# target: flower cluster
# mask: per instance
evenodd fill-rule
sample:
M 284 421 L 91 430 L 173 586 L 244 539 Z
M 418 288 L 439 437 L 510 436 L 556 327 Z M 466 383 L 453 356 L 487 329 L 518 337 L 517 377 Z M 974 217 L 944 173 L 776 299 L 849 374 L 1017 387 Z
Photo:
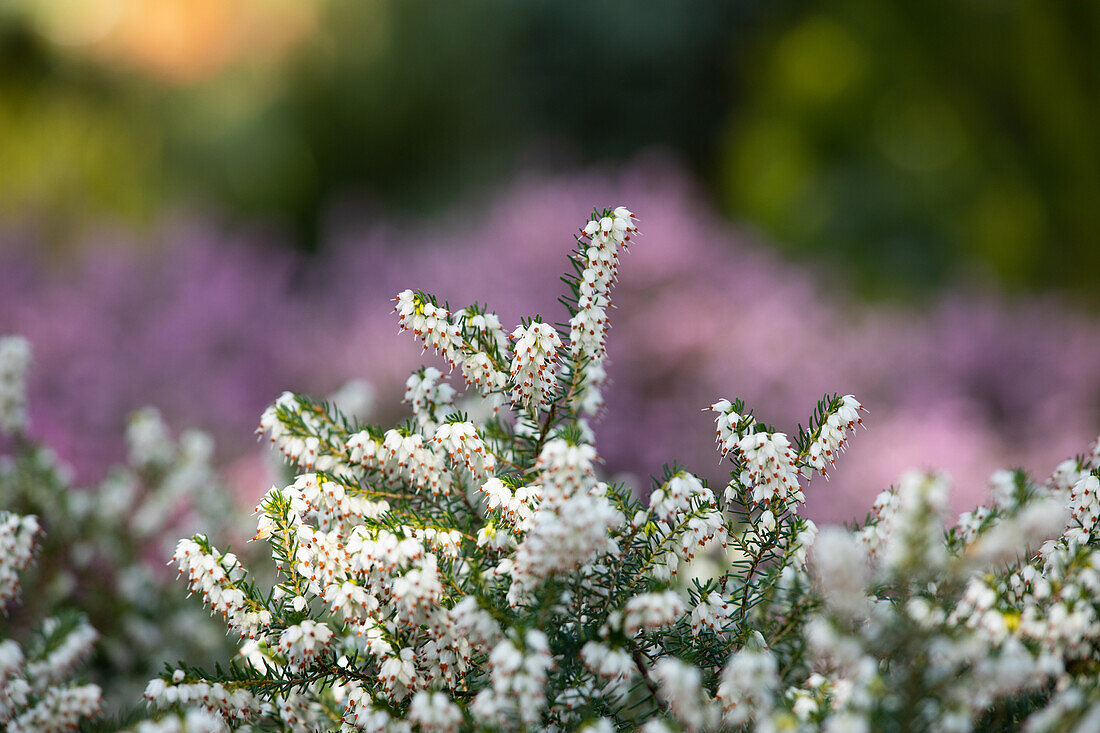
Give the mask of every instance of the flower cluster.
M 46 618 L 32 638 L 22 645 L 0 628 L 0 725 L 14 733 L 30 733 L 36 731 L 63 731 L 75 729 L 81 720 L 97 715 L 101 706 L 102 693 L 98 685 L 69 682 L 69 678 L 91 653 L 97 634 L 81 615 L 66 614 Z M 0 607 L 18 595 L 18 582 L 10 579 L 29 565 L 38 528 L 37 517 L 0 512 L 0 592 Z
M 829 397 L 819 403 L 811 420 L 810 429 L 799 434 L 797 447 L 792 445 L 786 433 L 776 431 L 758 423 L 751 413 L 744 414 L 744 404 L 739 401 L 719 400 L 709 408 L 716 413 L 716 441 L 723 456 L 733 455 L 741 469 L 739 479 L 742 484 L 752 489 L 752 504 L 757 505 L 776 502 L 780 505 L 804 502 L 799 477 L 810 478 L 815 470 L 825 474 L 846 446 L 849 432 L 862 422 L 859 412 L 865 408 L 851 395 Z
M 502 391 L 508 381 L 508 375 L 501 367 L 501 355 L 505 353 L 507 341 L 499 319 L 495 313 L 480 311 L 476 305 L 452 313 L 445 307 L 438 306 L 430 297 L 405 289 L 395 297 L 399 327 L 403 330 L 410 330 L 423 342 L 425 351 L 429 346 L 446 360 L 452 368 L 459 367 L 467 385 L 471 385 L 486 393 Z
M 911 472 L 878 499 L 870 520 L 853 534 L 836 529 L 818 539 L 813 565 L 822 591 L 823 611 L 807 625 L 811 669 L 822 677 L 818 686 L 798 691 L 805 703 L 800 718 L 824 725 L 857 725 L 873 731 L 901 709 L 913 710 L 912 721 L 928 729 L 968 730 L 978 725 L 997 730 L 1024 720 L 1027 731 L 1085 730 L 1092 726 L 1100 679 L 1091 667 L 1100 633 L 1096 590 L 1100 588 L 1100 554 L 1093 528 L 1073 497 L 1087 493 L 1100 465 L 1092 455 L 1063 464 L 1059 474 L 1078 476 L 1069 489 L 1059 480 L 1036 484 L 1020 472 L 999 472 L 991 478 L 991 502 L 963 515 L 949 532 L 942 530 L 948 484 L 939 476 Z M 918 652 L 928 663 L 913 663 Z
M 569 345 L 572 357 L 589 361 L 589 368 L 585 371 L 583 389 L 578 393 L 577 406 L 582 413 L 589 416 L 597 414 L 604 404 L 602 387 L 606 380 L 606 371 L 603 365 L 606 355 L 606 338 L 609 325 L 608 310 L 611 306 L 611 289 L 618 277 L 618 252 L 620 248 L 625 250 L 632 236 L 638 232 L 633 213 L 624 207 L 618 207 L 607 216 L 592 219 L 583 227 L 574 258 L 581 269 L 573 281 L 576 293 L 575 312 L 570 321 Z
M 224 617 L 229 628 L 246 637 L 255 638 L 261 629 L 271 622 L 271 615 L 267 610 L 250 607 L 247 596 L 236 584 L 244 575 L 235 555 L 228 553 L 219 556 L 207 543 L 201 542 L 204 538 L 199 541 L 181 539 L 172 560 L 179 568 L 180 575 L 186 575 L 192 592 L 201 593 L 207 606 Z
M 527 326 L 519 325 L 511 335 L 514 342 L 510 376 L 514 383 L 512 398 L 514 402 L 529 408 L 533 405 L 539 408 L 549 407 L 551 395 L 555 385 L 555 360 L 562 343 L 556 331 L 550 325 L 540 322 L 533 322 Z
M 1100 446 L 1062 464 L 1048 482 L 1034 482 L 1021 471 L 995 474 L 991 502 L 947 523 L 949 482 L 939 474 L 911 472 L 880 496 L 866 521 L 852 529 L 819 529 L 803 515 L 807 481 L 832 469 L 861 420 L 862 406 L 852 395 L 824 397 L 803 427 L 787 432 L 758 420 L 740 400 L 713 403 L 720 453 L 733 464 L 721 492 L 682 466 L 667 467 L 644 499 L 603 473 L 591 421 L 606 366 L 607 309 L 620 249 L 635 232 L 633 213 L 621 208 L 595 212 L 581 232 L 561 327 L 537 317 L 522 320 L 509 337 L 497 317 L 480 304 L 453 311 L 432 296 L 408 290 L 396 296 L 398 322 L 462 373 L 467 389 L 459 395 L 439 369 L 420 368 L 405 383 L 410 419 L 393 427 L 366 424 L 337 407 L 288 392 L 263 414 L 261 426 L 296 475 L 269 490 L 257 507 L 254 540 L 268 552 L 275 574 L 270 581 L 202 534 L 178 542 L 173 560 L 191 589 L 241 640 L 233 660 L 209 670 L 184 663 L 146 684 L 145 695 L 154 725 L 349 730 L 705 730 L 720 729 L 864 731 L 910 727 L 933 730 L 1010 729 L 1026 720 L 1031 730 L 1089 730 L 1099 705 L 1100 551 L 1096 536 Z M 145 471 L 174 463 L 162 427 L 147 413 L 131 428 L 131 463 Z M 62 670 L 80 656 L 76 643 L 56 645 L 48 664 Z
M 32 561 L 35 538 L 39 531 L 37 516 L 21 516 L 6 512 L 0 512 L 0 609 L 4 608 L 11 600 L 18 596 L 20 588 L 20 574 Z
M 517 723 L 527 728 L 538 727 L 543 718 L 543 712 L 547 702 L 546 690 L 549 679 L 548 673 L 554 664 L 547 637 L 542 631 L 532 630 L 525 633 L 520 644 L 510 639 L 502 640 L 489 654 L 488 663 L 491 685 L 480 692 L 470 705 L 470 712 L 480 720 L 504 722 L 503 728 L 511 728 Z

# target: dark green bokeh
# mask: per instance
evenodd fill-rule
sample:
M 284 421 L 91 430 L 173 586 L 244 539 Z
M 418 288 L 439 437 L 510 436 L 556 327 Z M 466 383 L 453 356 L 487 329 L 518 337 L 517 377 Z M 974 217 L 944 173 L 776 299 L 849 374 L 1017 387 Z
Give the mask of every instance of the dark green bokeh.
M 796 249 L 838 256 L 861 272 L 864 285 L 876 292 L 941 284 L 959 274 L 990 273 L 1010 288 L 1060 287 L 1086 296 L 1100 266 L 1100 140 L 1100 3 L 1039 3 L 1031 0 L 942 2 L 840 0 L 801 8 L 762 33 L 748 55 L 759 60 L 756 68 L 743 67 L 744 112 L 730 118 L 724 150 L 724 179 L 720 182 L 729 211 L 760 223 L 775 239 Z

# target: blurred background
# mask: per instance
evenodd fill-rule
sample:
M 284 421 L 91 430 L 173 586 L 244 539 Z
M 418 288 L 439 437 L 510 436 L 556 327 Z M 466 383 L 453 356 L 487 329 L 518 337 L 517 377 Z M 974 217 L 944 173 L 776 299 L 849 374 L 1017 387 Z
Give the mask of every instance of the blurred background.
M 686 0 L 674 3 L 363 0 L 14 0 L 0 5 L 0 332 L 22 332 L 35 346 L 30 426 L 90 481 L 122 453 L 126 414 L 151 403 L 176 427 L 202 427 L 217 437 L 219 462 L 250 502 L 263 493 L 251 431 L 263 407 L 288 388 L 325 396 L 353 377 L 375 384 L 378 420 L 398 417 L 398 386 L 421 358 L 389 314 L 388 298 L 404 287 L 423 287 L 454 303 L 486 300 L 510 322 L 534 311 L 558 320 L 557 282 L 573 232 L 593 206 L 627 204 L 640 215 L 644 236 L 625 261 L 612 340 L 610 411 L 597 431 L 606 468 L 647 488 L 647 475 L 674 457 L 714 481 L 722 479 L 704 406 L 721 396 L 745 398 L 761 418 L 791 432 L 825 391 L 854 392 L 871 411 L 841 470 L 808 495 L 813 517 L 833 521 L 863 513 L 876 493 L 909 467 L 943 468 L 957 483 L 959 509 L 976 503 L 993 468 L 1022 464 L 1041 476 L 1100 433 L 1100 137 L 1100 4 L 1006 0 L 834 1 Z

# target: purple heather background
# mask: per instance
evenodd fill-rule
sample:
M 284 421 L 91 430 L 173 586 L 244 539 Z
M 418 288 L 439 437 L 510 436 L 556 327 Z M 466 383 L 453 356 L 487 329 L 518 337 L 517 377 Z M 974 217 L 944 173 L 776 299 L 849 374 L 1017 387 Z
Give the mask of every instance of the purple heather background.
M 57 261 L 43 255 L 32 229 L 8 230 L 0 241 L 0 333 L 21 332 L 33 342 L 36 362 L 31 381 L 31 432 L 50 440 L 84 478 L 93 479 L 122 454 L 121 435 L 127 412 L 146 404 L 158 405 L 175 427 L 201 426 L 217 436 L 221 465 L 241 477 L 242 500 L 253 501 L 264 489 L 252 432 L 260 411 L 285 388 L 326 395 L 349 378 L 366 378 L 378 387 L 377 419 L 384 423 L 401 417 L 400 388 L 407 373 L 420 363 L 440 364 L 397 331 L 389 299 L 403 287 L 424 288 L 455 305 L 487 300 L 507 325 L 536 312 L 553 321 L 561 318 L 559 281 L 573 233 L 594 206 L 626 204 L 639 214 L 643 234 L 623 260 L 610 341 L 611 378 L 607 412 L 596 431 L 607 472 L 632 474 L 644 489 L 647 475 L 673 459 L 715 482 L 721 479 L 710 418 L 701 409 L 719 397 L 743 397 L 759 418 L 792 432 L 824 392 L 854 393 L 870 411 L 830 482 L 817 480 L 807 493 L 811 517 L 837 522 L 865 513 L 874 495 L 910 467 L 943 469 L 955 480 L 958 509 L 977 503 L 991 470 L 1020 464 L 1041 476 L 1063 457 L 1081 451 L 1100 431 L 1100 329 L 1094 319 L 1050 297 L 1026 299 L 950 291 L 922 306 L 868 305 L 848 295 L 844 278 L 786 263 L 748 232 L 721 223 L 681 168 L 657 154 L 645 154 L 621 170 L 581 170 L 572 175 L 520 175 L 481 204 L 413 227 L 392 216 L 368 216 L 350 205 L 327 220 L 320 256 L 278 246 L 277 229 L 243 230 L 191 215 L 159 224 L 154 235 L 103 233 L 87 236 L 71 257 Z

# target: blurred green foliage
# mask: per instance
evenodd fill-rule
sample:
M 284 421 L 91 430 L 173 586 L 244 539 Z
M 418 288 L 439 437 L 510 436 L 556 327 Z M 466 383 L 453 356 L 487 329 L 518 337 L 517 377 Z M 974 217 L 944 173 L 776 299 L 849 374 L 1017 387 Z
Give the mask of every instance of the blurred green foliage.
M 316 16 L 298 43 L 238 55 L 202 74 L 154 74 L 138 60 L 85 50 L 73 43 L 74 21 L 55 29 L 72 7 L 83 7 L 80 23 L 95 25 L 95 7 L 134 7 L 133 0 L 20 1 L 0 8 L 0 217 L 44 221 L 60 243 L 97 218 L 151 221 L 166 208 L 186 203 L 232 215 L 282 220 L 307 248 L 317 244 L 327 209 L 346 200 L 420 214 L 471 197 L 526 165 L 554 168 L 618 161 L 655 145 L 679 152 L 729 215 L 756 225 L 787 251 L 841 263 L 867 294 L 915 293 L 962 277 L 991 276 L 1013 289 L 1057 287 L 1088 297 L 1091 274 L 1100 269 L 1100 44 L 1100 3 L 1045 3 L 1038 0 L 819 0 L 815 2 L 703 0 L 657 3 L 474 0 L 446 4 L 427 0 L 301 0 Z M 203 25 L 193 39 L 198 54 L 213 31 Z M 186 44 L 166 58 L 189 64 Z M 270 7 L 275 24 L 286 3 Z
M 0 211 L 47 211 L 51 220 L 77 218 L 94 209 L 133 218 L 154 211 L 165 202 L 198 201 L 228 212 L 284 218 L 294 225 L 306 247 L 314 243 L 327 205 L 344 197 L 420 213 L 468 197 L 532 160 L 547 168 L 618 159 L 653 145 L 666 145 L 700 164 L 710 158 L 728 106 L 730 29 L 754 11 L 752 3 L 705 0 L 660 4 L 645 12 L 613 0 L 579 3 L 497 0 L 445 3 L 428 0 L 312 0 L 321 15 L 316 32 L 274 64 L 233 64 L 206 79 L 184 84 L 158 83 L 137 69 L 95 63 L 37 33 L 34 12 L 9 13 L 3 26 L 5 83 L 0 84 L 0 106 L 22 106 L 29 112 L 0 133 L 0 153 L 39 162 L 68 156 L 47 130 L 33 131 L 51 111 L 43 96 L 61 99 L 68 109 L 51 113 L 59 125 L 75 125 L 88 146 L 106 151 L 118 141 L 123 149 L 111 155 L 97 154 L 78 169 L 32 176 L 15 169 L 2 170 Z M 102 190 L 84 201 L 64 192 Z

